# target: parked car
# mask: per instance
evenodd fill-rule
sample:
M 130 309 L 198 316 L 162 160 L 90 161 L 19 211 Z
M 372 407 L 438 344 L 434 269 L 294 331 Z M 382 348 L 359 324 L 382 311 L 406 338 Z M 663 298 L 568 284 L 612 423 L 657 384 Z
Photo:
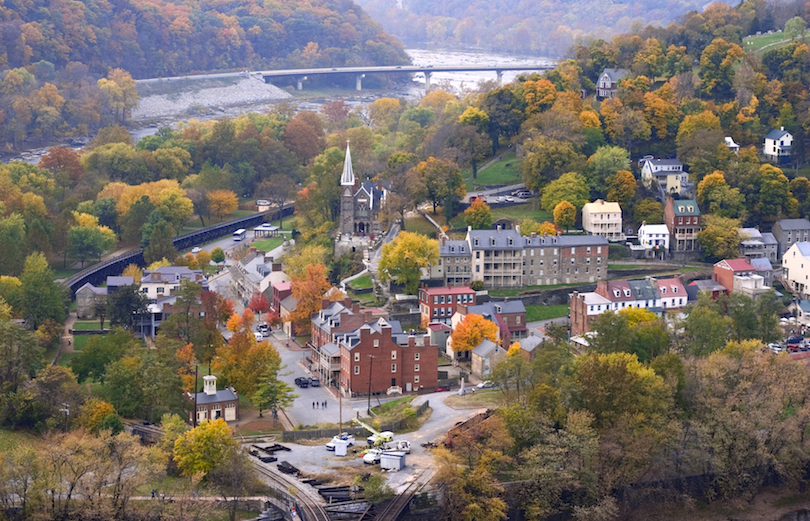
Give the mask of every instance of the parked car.
M 194 247 L 191 251 L 192 254 L 196 254 L 203 250 L 199 247 Z
M 294 380 L 294 381 L 297 386 L 301 388 L 308 388 L 309 386 L 309 379 L 304 377 L 299 377 Z
M 485 381 L 478 384 L 477 383 L 477 388 L 480 389 L 487 389 L 495 387 L 495 385 L 492 381 L 488 380 Z
M 768 349 L 769 349 L 775 354 L 777 354 L 785 351 L 785 349 L 782 345 L 772 343 L 767 345 Z
M 264 335 L 260 332 L 256 331 L 258 332 L 254 332 L 254 335 L 257 341 L 260 342 L 264 340 Z
M 506 196 L 505 199 L 508 202 L 514 202 L 515 200 L 515 198 L 511 196 Z
M 330 451 L 334 451 L 335 449 L 336 442 L 341 441 L 345 441 L 349 447 L 353 446 L 355 442 L 354 436 L 347 433 L 342 433 L 333 437 L 331 441 L 326 444 L 326 449 Z
M 315 377 L 310 377 L 309 380 L 309 385 L 313 387 L 320 387 L 320 382 L 319 378 Z
M 395 440 L 388 442 L 384 445 L 384 450 L 399 451 L 404 452 L 409 454 L 411 450 L 411 443 L 407 440 Z
M 368 451 L 363 457 L 363 462 L 366 464 L 376 464 L 380 462 L 383 450 L 373 448 L 368 450 Z
M 450 390 L 449 388 L 445 387 L 439 387 L 437 388 L 436 388 L 435 392 L 445 392 Z

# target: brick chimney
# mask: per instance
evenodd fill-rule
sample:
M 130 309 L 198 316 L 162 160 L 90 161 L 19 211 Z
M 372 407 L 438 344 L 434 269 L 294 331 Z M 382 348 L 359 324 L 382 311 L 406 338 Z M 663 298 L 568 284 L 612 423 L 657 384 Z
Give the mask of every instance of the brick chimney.
M 610 299 L 608 288 L 608 282 L 605 280 L 598 280 L 597 283 L 596 293 L 606 298 Z
M 352 303 L 348 306 L 345 306 L 349 308 L 350 308 L 353 314 L 359 314 L 360 312 L 360 307 L 359 303 Z
M 361 312 L 363 317 L 363 321 L 364 323 L 368 323 L 372 321 L 373 319 L 373 314 L 372 310 L 368 309 L 362 309 Z
M 446 235 L 442 234 L 441 234 L 439 238 L 440 246 L 444 247 L 447 239 Z

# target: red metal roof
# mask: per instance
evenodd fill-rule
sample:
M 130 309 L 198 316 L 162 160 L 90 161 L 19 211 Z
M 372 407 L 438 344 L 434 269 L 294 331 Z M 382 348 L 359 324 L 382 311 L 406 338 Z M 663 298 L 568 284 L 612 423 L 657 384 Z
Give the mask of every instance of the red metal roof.
M 755 271 L 754 267 L 744 258 L 740 258 L 736 259 L 726 259 L 717 263 L 720 264 L 725 263 L 735 272 L 751 271 Z

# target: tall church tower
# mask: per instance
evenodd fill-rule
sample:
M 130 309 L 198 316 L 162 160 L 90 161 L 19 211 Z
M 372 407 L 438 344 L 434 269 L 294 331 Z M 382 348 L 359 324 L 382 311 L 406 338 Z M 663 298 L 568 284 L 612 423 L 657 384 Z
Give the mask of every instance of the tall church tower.
M 341 195 L 340 218 L 340 233 L 345 234 L 352 235 L 354 231 L 354 194 L 356 190 L 356 180 L 353 171 L 349 145 L 348 140 L 343 170 L 340 182 Z

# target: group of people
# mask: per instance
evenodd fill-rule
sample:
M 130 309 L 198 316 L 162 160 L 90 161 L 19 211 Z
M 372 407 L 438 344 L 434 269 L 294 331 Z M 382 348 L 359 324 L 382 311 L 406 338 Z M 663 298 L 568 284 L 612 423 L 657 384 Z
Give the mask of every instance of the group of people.
M 317 409 L 322 408 L 324 409 L 327 408 L 327 401 L 317 402 L 313 401 L 312 405 L 313 409 Z

